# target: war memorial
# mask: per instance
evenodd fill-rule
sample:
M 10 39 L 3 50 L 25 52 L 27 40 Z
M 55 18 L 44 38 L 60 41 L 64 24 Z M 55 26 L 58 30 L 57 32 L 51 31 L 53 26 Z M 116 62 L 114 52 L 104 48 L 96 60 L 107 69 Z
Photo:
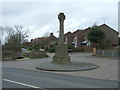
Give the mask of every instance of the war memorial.
M 92 63 L 80 62 L 80 58 L 79 57 L 79 62 L 75 62 L 71 60 L 69 55 L 68 54 L 68 49 L 67 45 L 64 44 L 64 20 L 66 19 L 66 15 L 65 17 L 64 13 L 59 13 L 58 17 L 59 21 L 59 37 L 58 44 L 55 49 L 55 55 L 53 57 L 52 63 L 51 61 L 49 62 L 40 63 L 38 66 L 35 67 L 40 70 L 53 71 L 78 71 L 89 70 L 94 69 L 99 67 L 100 66 Z

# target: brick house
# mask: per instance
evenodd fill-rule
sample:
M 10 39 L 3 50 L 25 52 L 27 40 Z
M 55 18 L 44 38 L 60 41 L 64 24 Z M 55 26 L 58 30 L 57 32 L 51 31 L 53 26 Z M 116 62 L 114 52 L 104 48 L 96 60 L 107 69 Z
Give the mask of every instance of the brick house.
M 90 46 L 91 46 L 91 42 L 87 39 L 87 33 L 92 29 L 89 27 L 83 30 L 77 29 L 79 30 L 74 31 L 73 33 L 69 32 L 65 34 L 65 41 L 66 43 L 70 43 L 74 44 L 75 47 Z M 110 41 L 112 46 L 117 46 L 118 44 L 118 35 L 120 34 L 109 26 L 105 24 L 103 24 L 98 27 L 103 30 L 105 32 L 106 36 L 106 38 L 105 39 Z
M 119 32 L 118 32 L 109 26 L 105 24 L 103 24 L 98 27 L 103 30 L 104 30 L 104 31 L 106 35 L 106 40 L 109 40 L 112 46 L 117 46 L 118 44 L 118 38 Z
M 48 37 L 42 37 L 36 38 L 31 42 L 34 44 L 38 44 L 42 46 L 42 47 L 46 47 L 57 43 L 57 38 L 52 34 L 54 33 L 50 33 L 50 36 Z
M 112 46 L 117 46 L 118 44 L 118 37 L 119 33 L 115 30 L 109 26 L 105 24 L 103 24 L 98 27 L 105 32 L 106 36 L 106 38 L 105 39 L 109 41 Z M 88 32 L 91 30 L 89 26 L 88 28 L 87 28 L 83 31 L 86 38 Z M 87 41 L 87 38 L 86 39 Z
M 79 30 L 74 31 L 73 33 L 69 32 L 68 31 L 65 35 L 65 44 L 71 44 L 75 46 L 76 47 L 83 47 L 81 46 L 85 44 L 81 42 L 84 42 L 85 40 L 85 36 L 83 30 L 77 29 Z
M 27 48 L 32 45 L 32 42 L 25 42 L 21 44 L 22 48 L 28 49 Z
M 75 46 L 76 47 L 81 46 L 81 42 L 84 41 L 84 36 L 82 30 L 79 30 L 79 29 L 73 32 L 74 33 L 68 32 L 65 34 L 65 44 L 71 44 Z
M 56 44 L 58 39 L 58 38 L 53 35 L 53 33 L 50 33 L 50 36 L 46 39 L 48 39 L 49 42 L 50 40 L 49 44 Z
M 65 44 L 72 44 L 73 42 L 73 35 L 70 31 L 65 34 L 64 35 L 65 40 Z
M 73 31 L 73 42 L 76 48 L 77 47 L 81 47 L 81 42 L 85 41 L 84 40 L 84 37 L 83 30 L 78 29 L 78 31 L 77 29 L 74 33 Z

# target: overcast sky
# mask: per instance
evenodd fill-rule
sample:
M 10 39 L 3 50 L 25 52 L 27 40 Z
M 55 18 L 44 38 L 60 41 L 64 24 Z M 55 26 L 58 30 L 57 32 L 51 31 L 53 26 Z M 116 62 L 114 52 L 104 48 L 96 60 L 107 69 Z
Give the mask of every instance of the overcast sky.
M 58 15 L 61 11 L 62 12 L 66 15 L 65 24 L 65 33 L 69 31 L 73 32 L 79 28 L 80 29 L 84 29 L 96 23 L 99 25 L 105 23 L 117 31 L 118 31 L 118 3 L 117 1 L 113 1 L 111 2 L 25 2 L 27 3 L 23 2 L 22 3 L 18 2 L 2 3 L 2 23 L 5 27 L 6 26 L 23 25 L 25 28 L 29 29 L 31 33 L 30 38 L 35 38 L 43 36 L 46 32 L 47 33 L 53 32 L 55 36 L 59 36 L 58 35 L 57 31 L 59 30 L 59 24 Z

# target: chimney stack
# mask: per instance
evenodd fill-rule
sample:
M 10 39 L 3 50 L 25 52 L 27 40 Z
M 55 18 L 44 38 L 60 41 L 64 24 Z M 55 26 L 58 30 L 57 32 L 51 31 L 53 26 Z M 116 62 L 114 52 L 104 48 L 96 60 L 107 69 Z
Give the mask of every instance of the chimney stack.
M 50 33 L 50 36 L 53 36 L 53 33 Z

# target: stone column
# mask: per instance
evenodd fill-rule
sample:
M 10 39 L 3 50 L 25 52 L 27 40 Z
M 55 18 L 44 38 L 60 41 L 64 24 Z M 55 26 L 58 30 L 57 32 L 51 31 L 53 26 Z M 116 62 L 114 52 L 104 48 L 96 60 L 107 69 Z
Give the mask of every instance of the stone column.
M 64 23 L 65 17 L 64 13 L 59 13 L 58 18 L 60 23 L 59 30 L 60 28 L 59 32 L 60 30 L 59 35 L 59 37 L 58 44 L 55 49 L 55 56 L 53 56 L 53 60 L 52 63 L 59 64 L 67 63 L 71 63 L 70 60 L 70 56 L 68 54 L 68 48 L 65 44 L 64 46 Z
M 63 45 L 64 43 L 64 23 L 65 17 L 64 13 L 60 13 L 58 16 L 59 22 L 60 22 L 59 31 L 60 31 L 59 36 L 59 44 Z

